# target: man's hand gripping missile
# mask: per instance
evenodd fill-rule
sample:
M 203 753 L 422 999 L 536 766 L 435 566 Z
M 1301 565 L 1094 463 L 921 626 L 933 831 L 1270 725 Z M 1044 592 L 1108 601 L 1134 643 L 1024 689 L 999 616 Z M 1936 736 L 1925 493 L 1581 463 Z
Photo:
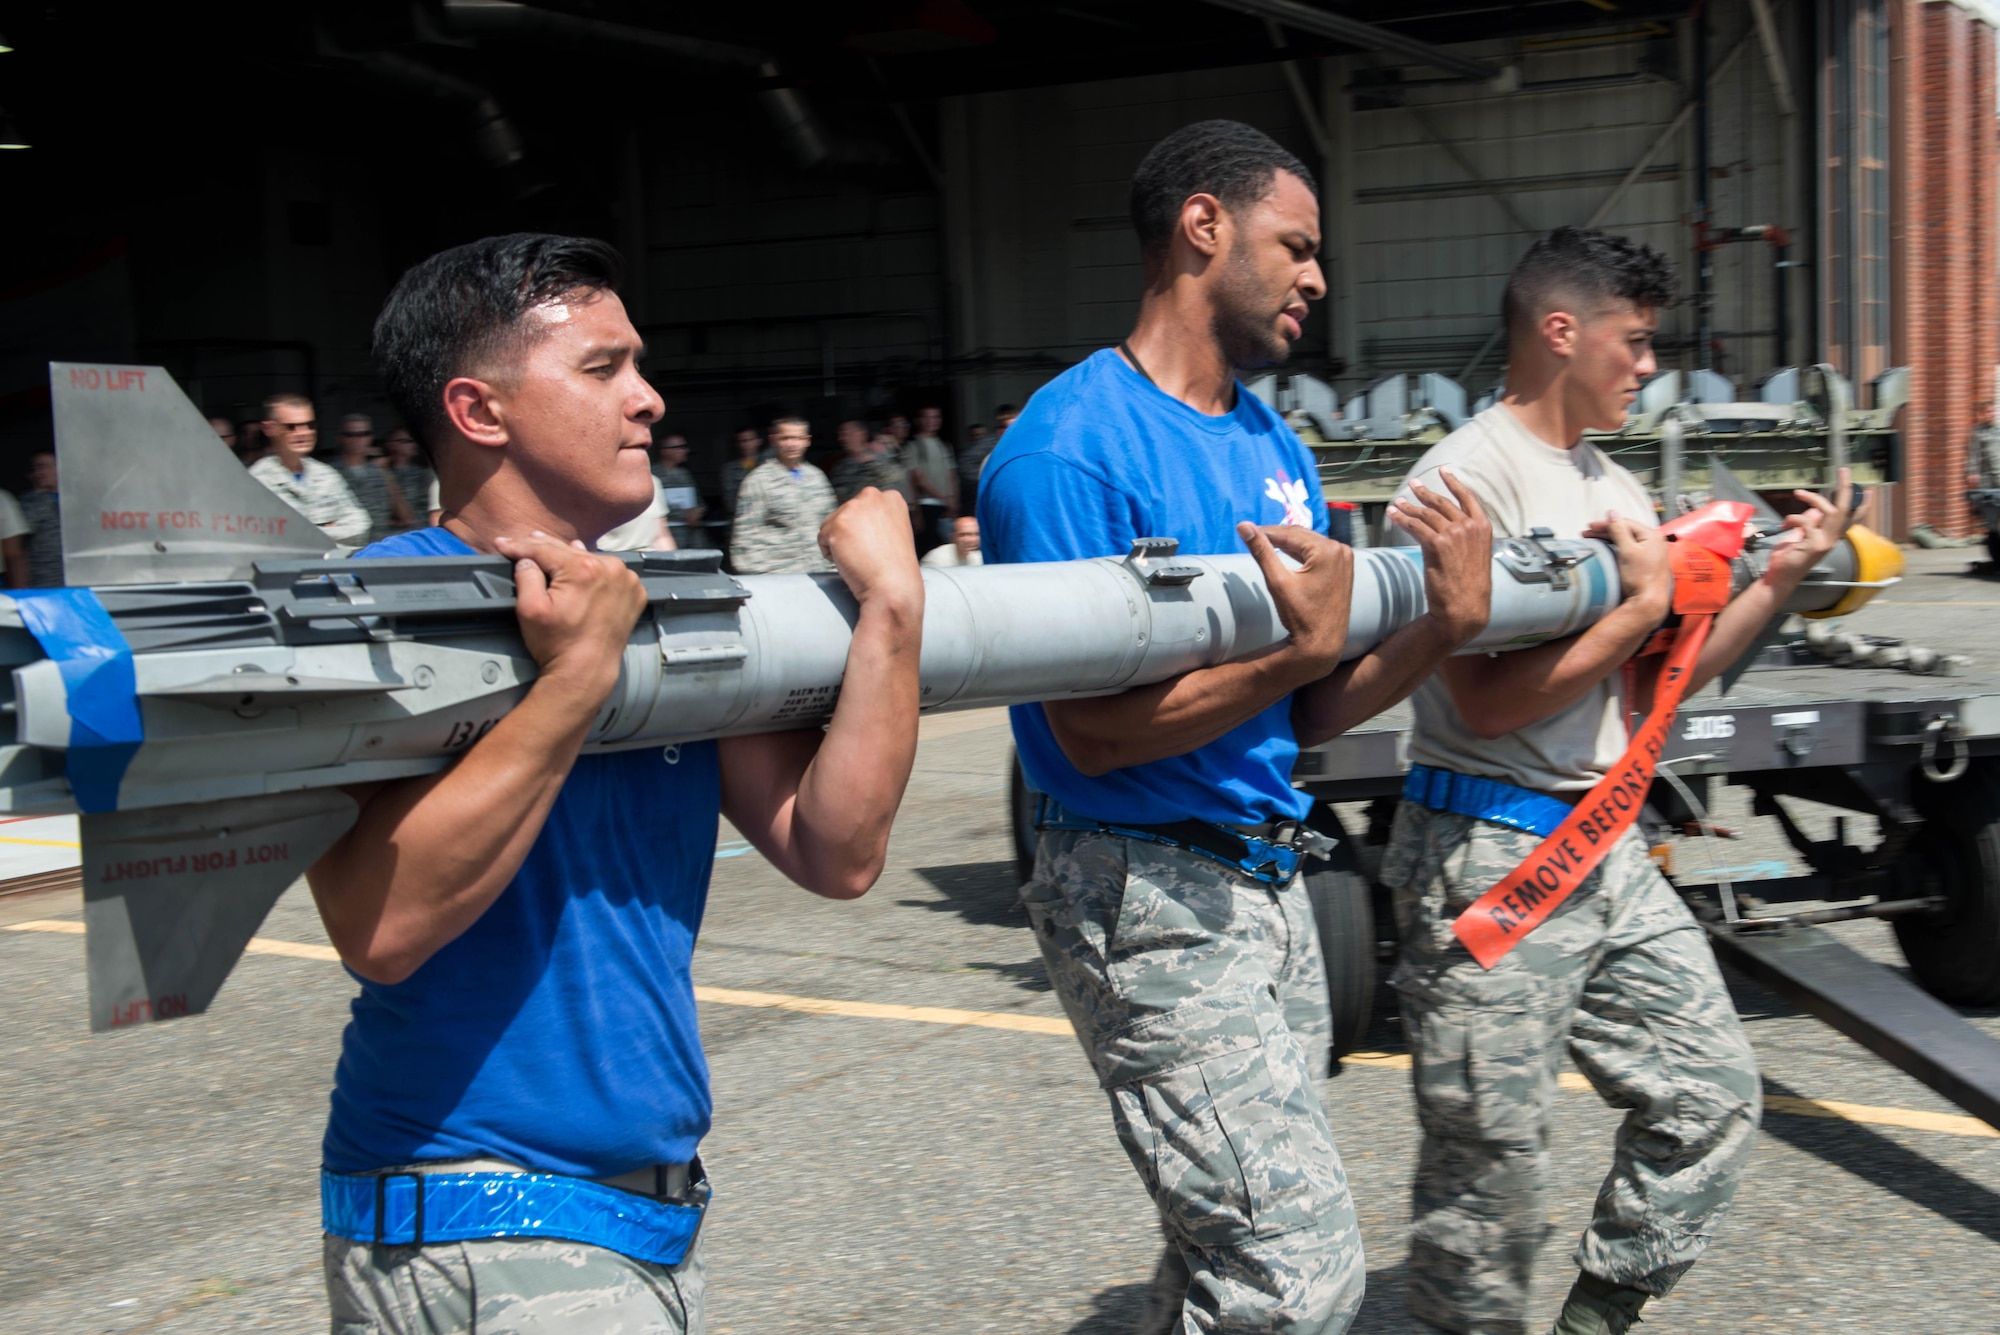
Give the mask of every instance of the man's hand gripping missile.
M 1647 668 L 1628 672 L 1627 706 L 1647 711 L 1622 756 L 1524 862 L 1459 914 L 1451 929 L 1482 967 L 1491 968 L 1581 886 L 1635 821 L 1643 807 L 1680 702 L 1757 644 L 1806 576 L 1845 535 L 1852 519 L 1853 497 L 1849 473 L 1843 468 L 1835 500 L 1799 490 L 1806 510 L 1787 519 L 1763 575 L 1732 599 L 1733 564 L 1742 553 L 1756 507 L 1740 501 L 1717 501 L 1650 531 L 1616 515 L 1590 527 L 1585 536 L 1614 543 L 1625 597 L 1620 612 L 1637 604 L 1636 617 L 1657 622 L 1671 612 L 1679 619 L 1671 630 L 1652 637 L 1639 652 Z
M 1439 474 L 1449 497 L 1418 485 L 1414 499 L 1390 507 L 1389 519 L 1414 539 L 1422 553 L 1426 611 L 1371 651 L 1323 676 L 1323 684 L 1295 696 L 1293 721 L 1301 746 L 1313 746 L 1337 736 L 1406 698 L 1438 665 L 1465 645 L 1487 625 L 1491 605 L 1493 553 L 1491 526 L 1476 496 L 1448 471 Z M 1272 563 L 1258 556 L 1278 602 Z M 1352 596 L 1350 574 L 1341 606 Z M 1261 530 L 1273 535 L 1297 530 Z

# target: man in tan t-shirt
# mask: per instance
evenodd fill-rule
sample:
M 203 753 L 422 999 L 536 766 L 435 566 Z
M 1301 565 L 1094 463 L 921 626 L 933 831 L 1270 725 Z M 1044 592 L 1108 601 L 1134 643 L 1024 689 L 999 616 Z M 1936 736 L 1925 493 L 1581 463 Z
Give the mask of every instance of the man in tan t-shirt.
M 1458 914 L 1525 860 L 1548 830 L 1520 829 L 1520 810 L 1540 809 L 1528 825 L 1551 826 L 1616 763 L 1628 743 L 1620 672 L 1668 613 L 1672 582 L 1648 493 L 1581 433 L 1617 429 L 1655 363 L 1650 344 L 1661 309 L 1673 301 L 1673 271 L 1663 255 L 1623 238 L 1563 227 L 1532 246 L 1509 280 L 1504 305 L 1509 357 L 1506 396 L 1424 455 L 1403 490 L 1447 468 L 1481 500 L 1497 537 L 1546 527 L 1561 537 L 1594 536 L 1614 543 L 1625 601 L 1585 633 L 1523 651 L 1449 659 L 1417 692 L 1410 754 L 1414 769 L 1384 860 L 1404 952 L 1397 974 L 1423 1139 L 1415 1180 L 1406 1305 L 1421 1323 L 1463 1335 L 1527 1331 L 1530 1272 L 1547 1227 L 1547 1116 L 1564 1047 L 1605 1100 L 1628 1111 L 1593 1218 L 1575 1253 L 1580 1273 L 1555 1324 L 1556 1335 L 1623 1335 L 1648 1297 L 1665 1294 L 1701 1254 L 1734 1195 L 1760 1116 L 1759 1080 L 1753 1057 L 1705 939 L 1682 901 L 1651 863 L 1637 830 L 1628 831 L 1564 904 L 1486 970 L 1452 932 Z M 1843 476 L 1838 505 L 1810 493 L 1765 576 L 1719 614 L 1687 689 L 1691 695 L 1747 649 L 1811 567 L 1846 531 L 1850 490 Z

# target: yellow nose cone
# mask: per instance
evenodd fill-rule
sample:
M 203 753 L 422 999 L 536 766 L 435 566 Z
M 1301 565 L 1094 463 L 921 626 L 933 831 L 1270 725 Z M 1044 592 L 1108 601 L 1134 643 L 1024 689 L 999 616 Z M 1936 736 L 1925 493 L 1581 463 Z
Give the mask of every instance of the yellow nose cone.
M 1855 584 L 1871 585 L 1901 577 L 1905 567 L 1900 547 L 1864 525 L 1850 525 L 1845 538 L 1855 552 Z M 1848 590 L 1838 602 L 1825 610 L 1802 614 L 1809 619 L 1824 619 L 1850 614 L 1866 604 L 1881 590 L 1875 587 L 1857 587 Z

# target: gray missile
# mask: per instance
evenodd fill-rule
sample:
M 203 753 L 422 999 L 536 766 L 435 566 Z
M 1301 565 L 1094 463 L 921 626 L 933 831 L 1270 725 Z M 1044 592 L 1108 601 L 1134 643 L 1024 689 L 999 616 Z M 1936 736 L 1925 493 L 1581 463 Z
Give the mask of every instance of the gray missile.
M 345 786 L 436 772 L 478 741 L 525 694 L 536 672 L 515 627 L 511 562 L 485 557 L 344 561 L 311 523 L 246 475 L 161 368 L 52 365 L 52 393 L 64 488 L 64 548 L 70 576 L 90 588 L 0 599 L 0 649 L 10 735 L 0 747 L 0 808 L 22 815 L 80 810 L 92 1028 L 103 1030 L 203 1011 L 272 903 L 354 820 Z M 1171 538 L 1142 538 L 1121 558 L 927 571 L 920 699 L 925 712 L 1114 693 L 1262 651 L 1285 637 L 1255 561 L 1247 555 L 1181 555 Z M 585 750 L 624 749 L 821 725 L 837 702 L 856 605 L 836 575 L 729 576 L 714 553 L 630 555 L 649 598 Z M 1581 631 L 1619 602 L 1616 562 L 1606 545 L 1542 533 L 1496 543 L 1491 619 L 1465 652 L 1512 650 Z M 1414 547 L 1358 551 L 1347 657 L 1359 656 L 1425 611 L 1422 564 Z M 1854 560 L 1801 591 L 1800 611 L 1853 596 Z

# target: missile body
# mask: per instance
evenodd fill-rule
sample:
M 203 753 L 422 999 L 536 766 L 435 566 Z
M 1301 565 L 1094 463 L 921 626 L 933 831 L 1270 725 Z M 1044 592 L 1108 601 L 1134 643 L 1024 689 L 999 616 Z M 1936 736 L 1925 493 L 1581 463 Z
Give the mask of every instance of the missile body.
M 0 664 L 11 668 L 13 741 L 0 749 L 0 807 L 13 812 L 131 810 L 370 782 L 436 771 L 473 744 L 521 699 L 536 672 L 515 628 L 510 562 L 471 557 L 259 564 L 250 583 L 103 587 L 92 594 L 117 632 L 101 646 L 107 654 L 129 648 L 138 737 L 112 786 L 73 784 L 64 756 L 104 749 L 79 706 L 106 707 L 104 683 L 77 695 L 73 674 L 32 635 L 22 600 L 0 599 Z M 1180 557 L 1170 540 L 1142 539 L 1125 558 L 927 571 L 920 700 L 926 712 L 1108 694 L 1260 652 L 1286 636 L 1255 560 L 1246 555 Z M 632 556 L 650 600 L 625 650 L 620 678 L 587 739 L 586 750 L 611 750 L 823 725 L 837 701 L 857 606 L 836 575 L 728 576 L 709 554 Z M 1605 544 L 1540 535 L 1495 544 L 1491 619 L 1464 653 L 1517 649 L 1581 631 L 1620 601 L 1615 556 Z M 1426 609 L 1421 554 L 1413 547 L 1358 551 L 1346 658 L 1361 656 Z M 1792 602 L 1792 610 L 1823 614 L 1853 597 L 1863 554 L 1845 542 Z M 1763 567 L 1755 552 L 1736 563 L 1739 585 L 1757 577 Z
M 536 670 L 516 628 L 512 563 L 487 557 L 328 561 L 329 544 L 310 522 L 248 477 L 161 368 L 52 364 L 51 393 L 64 482 L 64 556 L 70 576 L 92 587 L 0 598 L 0 810 L 23 814 L 80 811 L 91 1027 L 102 1030 L 199 1013 L 209 1005 L 272 902 L 354 823 L 354 786 L 437 771 L 478 742 L 528 691 Z M 1141 539 L 1127 556 L 1051 564 L 927 570 L 920 699 L 926 711 L 1113 693 L 1265 650 L 1286 636 L 1260 572 L 1249 555 L 1178 555 L 1170 539 Z M 835 575 L 727 576 L 712 554 L 631 556 L 650 600 L 624 650 L 620 677 L 588 735 L 586 750 L 674 746 L 697 739 L 820 726 L 836 706 L 857 606 Z M 1584 630 L 1620 601 L 1615 557 L 1603 544 L 1540 533 L 1495 544 L 1491 620 L 1465 652 L 1514 650 Z M 1424 613 L 1423 567 L 1414 548 L 1357 551 L 1347 657 L 1359 656 Z M 1881 551 L 1858 541 L 1839 548 L 1792 602 L 1806 614 L 1837 613 L 1893 572 Z M 1739 585 L 1760 573 L 1756 551 L 1736 565 Z

